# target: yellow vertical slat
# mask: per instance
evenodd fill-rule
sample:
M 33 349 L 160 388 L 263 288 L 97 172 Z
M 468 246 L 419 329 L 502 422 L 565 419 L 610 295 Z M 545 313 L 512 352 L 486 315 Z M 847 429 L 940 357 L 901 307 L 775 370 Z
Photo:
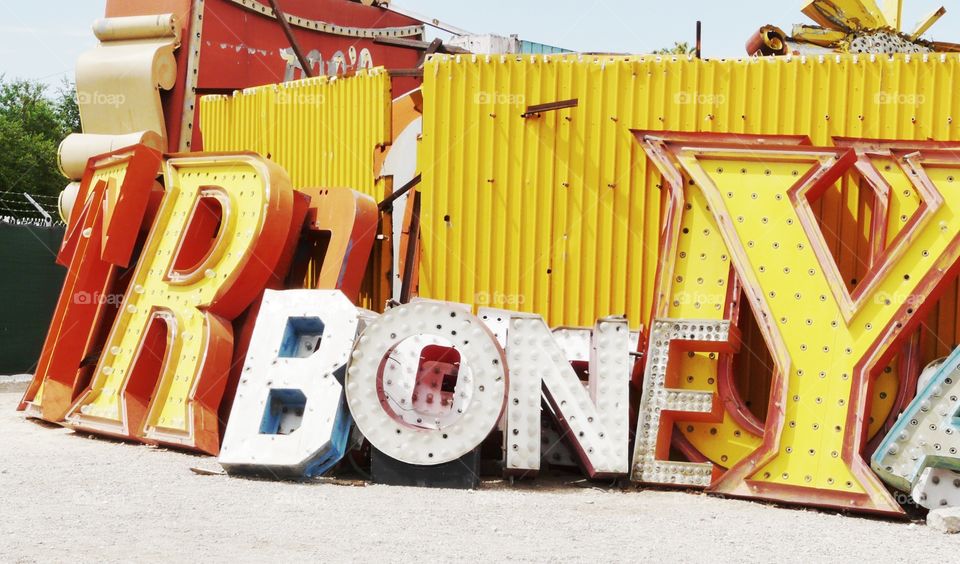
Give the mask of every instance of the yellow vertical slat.
M 390 106 L 391 102 L 390 79 L 385 70 L 379 68 L 359 72 L 355 77 L 333 79 L 322 77 L 246 89 L 231 96 L 214 95 L 202 97 L 201 127 L 206 151 L 254 151 L 269 158 L 286 169 L 295 186 L 349 187 L 378 199 L 384 196 L 374 165 L 375 151 L 391 142 Z

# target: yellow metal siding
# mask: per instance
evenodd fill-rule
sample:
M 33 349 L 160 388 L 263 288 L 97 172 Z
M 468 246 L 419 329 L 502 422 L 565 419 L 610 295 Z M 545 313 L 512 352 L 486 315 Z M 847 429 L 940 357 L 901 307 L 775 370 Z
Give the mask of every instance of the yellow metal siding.
M 551 325 L 591 326 L 598 317 L 627 313 L 634 327 L 649 321 L 658 258 L 661 178 L 631 135 L 630 129 L 809 135 L 816 145 L 831 145 L 832 136 L 927 140 L 959 140 L 960 130 L 952 118 L 960 115 L 960 99 L 952 90 L 960 56 L 939 54 L 925 57 L 880 57 L 836 56 L 707 61 L 657 57 L 539 56 L 435 56 L 426 64 L 424 83 L 424 131 L 419 157 L 423 180 L 421 296 L 475 304 L 484 296 L 491 305 L 543 314 Z M 841 239 L 843 215 L 862 213 L 854 190 L 837 193 L 828 206 L 845 206 L 849 212 L 829 214 Z M 578 108 L 548 112 L 537 118 L 520 118 L 527 105 L 579 98 Z M 849 249 L 858 249 L 854 233 Z
M 392 142 L 390 76 L 380 68 L 361 72 L 349 78 L 320 77 L 248 89 L 230 96 L 218 95 L 206 96 L 201 99 L 201 123 L 205 151 L 254 151 L 273 160 L 287 170 L 295 187 L 349 187 L 381 200 L 385 186 L 379 182 L 374 166 L 374 152 Z

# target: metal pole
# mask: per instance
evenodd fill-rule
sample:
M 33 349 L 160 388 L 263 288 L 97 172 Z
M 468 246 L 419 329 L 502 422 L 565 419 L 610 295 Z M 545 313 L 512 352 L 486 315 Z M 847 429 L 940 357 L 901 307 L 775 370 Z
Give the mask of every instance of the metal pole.
M 413 188 L 420 184 L 422 178 L 422 174 L 417 174 L 413 179 L 399 189 L 395 191 L 378 204 L 379 211 L 384 212 L 392 209 L 393 204 L 396 200 L 405 195 Z
M 394 4 L 380 5 L 383 9 L 412 18 L 437 29 L 458 36 L 471 35 L 471 32 L 465 30 L 446 23 L 434 18 L 428 17 L 411 10 L 399 7 Z
M 696 42 L 695 55 L 697 59 L 702 59 L 702 23 L 699 19 L 696 23 Z
M 274 13 L 282 28 L 284 33 L 294 52 L 301 66 L 305 75 L 310 79 L 314 76 L 313 71 L 303 53 L 286 18 L 286 16 L 279 6 L 279 0 L 269 0 Z
M 419 191 L 413 193 L 411 221 L 408 233 L 408 239 L 404 263 L 404 269 L 402 279 L 400 299 L 399 300 L 402 305 L 410 302 L 412 295 L 413 275 L 413 271 L 416 261 L 417 248 L 419 244 L 420 223 L 421 195 Z
M 28 200 L 28 202 L 34 206 L 45 219 L 48 223 L 52 224 L 53 220 L 51 216 L 45 211 L 43 207 L 38 204 L 29 194 L 23 193 L 24 197 Z

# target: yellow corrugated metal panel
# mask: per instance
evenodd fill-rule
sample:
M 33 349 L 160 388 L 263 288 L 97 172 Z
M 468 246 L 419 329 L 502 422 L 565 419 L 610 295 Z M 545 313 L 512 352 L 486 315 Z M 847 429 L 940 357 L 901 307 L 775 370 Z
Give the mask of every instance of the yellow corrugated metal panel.
M 952 93 L 960 58 L 956 55 L 877 57 L 837 56 L 705 61 L 658 57 L 530 56 L 435 56 L 426 64 L 424 83 L 424 130 L 420 154 L 423 252 L 419 294 L 430 298 L 491 305 L 543 314 L 551 325 L 591 326 L 598 317 L 627 313 L 633 326 L 649 322 L 658 257 L 661 177 L 629 132 L 634 129 L 797 135 L 809 135 L 816 145 L 830 145 L 833 136 L 903 139 L 959 140 L 960 98 Z M 548 112 L 537 118 L 521 118 L 527 105 L 579 98 L 578 108 Z M 854 196 L 839 192 L 834 201 L 859 214 Z
M 254 151 L 285 167 L 295 187 L 348 187 L 372 196 L 378 200 L 383 198 L 384 187 L 379 183 L 374 166 L 374 152 L 392 142 L 390 75 L 380 68 L 360 72 L 349 78 L 320 77 L 248 89 L 230 96 L 216 95 L 203 97 L 201 101 L 201 122 L 205 151 Z

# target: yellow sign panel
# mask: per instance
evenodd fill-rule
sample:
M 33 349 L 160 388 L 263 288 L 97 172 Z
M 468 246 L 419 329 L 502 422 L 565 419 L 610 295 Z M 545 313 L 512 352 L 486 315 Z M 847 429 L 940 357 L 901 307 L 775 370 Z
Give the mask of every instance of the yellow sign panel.
M 276 266 L 286 242 L 292 221 L 293 195 L 286 174 L 274 164 L 253 155 L 236 156 L 187 156 L 168 160 L 165 166 L 165 198 L 88 390 L 78 399 L 67 416 L 67 423 L 76 428 L 199 449 L 216 454 L 219 443 L 218 408 L 230 367 L 233 350 L 232 319 L 239 315 L 261 291 Z
M 761 148 L 742 149 L 722 148 L 677 148 L 678 158 L 688 175 L 701 187 L 722 232 L 751 303 L 762 319 L 761 326 L 776 364 L 771 404 L 777 407 L 767 418 L 763 445 L 742 462 L 730 469 L 713 489 L 723 493 L 843 507 L 882 512 L 902 512 L 862 459 L 859 451 L 865 428 L 862 414 L 867 410 L 870 377 L 897 351 L 892 347 L 906 338 L 909 330 L 919 324 L 919 306 L 935 294 L 960 252 L 960 193 L 949 189 L 958 165 L 934 154 L 895 154 L 899 169 L 881 172 L 867 156 L 844 150 Z M 855 167 L 877 191 L 910 183 L 923 200 L 917 212 L 852 293 L 846 287 L 813 213 L 811 202 Z
M 737 322 L 740 315 L 752 315 L 748 304 L 742 303 L 740 285 L 732 271 L 732 265 L 726 245 L 705 197 L 693 184 L 668 150 L 670 145 L 708 141 L 774 146 L 779 145 L 809 145 L 809 139 L 801 136 L 790 137 L 708 134 L 683 134 L 664 132 L 637 132 L 638 139 L 651 160 L 662 171 L 668 196 L 665 205 L 660 251 L 662 259 L 657 285 L 656 304 L 658 318 L 694 319 Z M 724 469 L 735 465 L 760 446 L 764 425 L 747 406 L 734 381 L 734 358 L 730 353 L 689 351 L 670 359 L 671 370 L 681 375 L 675 385 L 679 389 L 719 394 L 711 417 L 701 417 L 695 421 L 678 421 L 676 426 L 697 452 Z M 869 437 L 874 437 L 887 421 L 900 387 L 897 366 L 892 362 L 877 378 L 872 394 Z M 917 209 L 916 193 L 908 186 L 885 191 L 884 199 L 890 212 L 890 224 L 883 233 L 892 241 L 906 223 L 907 214 Z M 773 364 L 760 363 L 761 377 L 770 377 L 774 370 Z M 741 354 L 757 358 L 757 352 L 743 348 Z M 894 161 L 887 159 L 878 164 L 888 166 Z M 660 433 L 671 433 L 672 423 Z
M 650 159 L 660 170 L 664 179 L 665 200 L 659 250 L 661 261 L 655 296 L 656 316 L 661 319 L 687 319 L 737 322 L 740 308 L 740 285 L 733 273 L 729 252 L 704 196 L 691 182 L 668 149 L 668 142 L 695 142 L 705 136 L 657 132 L 637 132 L 637 137 Z M 728 352 L 702 352 L 691 350 L 669 358 L 670 369 L 681 376 L 674 384 L 675 388 L 719 395 L 711 417 L 701 417 L 695 421 L 677 420 L 676 427 L 698 452 L 720 467 L 727 468 L 739 462 L 760 445 L 762 425 L 741 400 L 733 382 L 733 354 Z M 810 143 L 806 137 L 763 138 L 758 136 L 728 135 L 711 137 L 718 141 L 796 145 Z M 657 432 L 670 436 L 674 421 L 669 420 Z M 773 367 L 764 367 L 768 377 Z M 757 354 L 744 349 L 743 355 Z

